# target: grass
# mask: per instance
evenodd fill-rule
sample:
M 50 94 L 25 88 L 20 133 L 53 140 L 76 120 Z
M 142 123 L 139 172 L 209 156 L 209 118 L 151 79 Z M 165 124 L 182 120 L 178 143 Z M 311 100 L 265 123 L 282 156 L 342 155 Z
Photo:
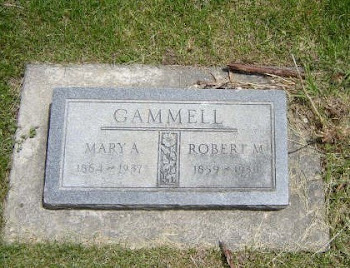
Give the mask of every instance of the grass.
M 15 245 L 4 249 L 3 257 L 0 261 L 1 267 L 47 267 L 51 266 L 56 267 L 102 267 L 100 266 L 114 267 L 195 267 L 194 264 L 210 267 L 222 267 L 222 263 L 220 253 L 216 251 L 202 251 L 190 250 L 185 253 L 181 251 L 168 248 L 160 248 L 148 250 L 133 250 L 122 248 L 117 246 L 100 248 L 96 247 L 85 247 L 77 245 L 64 245 L 52 244 L 50 245 L 37 245 L 29 247 L 25 245 Z
M 234 254 L 237 265 L 250 267 L 265 266 L 326 266 L 343 267 L 350 266 L 350 185 L 349 181 L 350 165 L 349 110 L 350 96 L 350 0 L 332 0 L 324 1 L 308 0 L 236 1 L 188 1 L 182 0 L 106 1 L 6 1 L 0 0 L 0 199 L 4 201 L 8 188 L 8 174 L 10 170 L 10 159 L 13 148 L 21 82 L 26 64 L 35 62 L 70 63 L 130 63 L 200 65 L 224 65 L 230 62 L 241 62 L 282 66 L 293 66 L 291 54 L 295 55 L 297 62 L 305 67 L 307 73 L 305 87 L 325 121 L 322 125 L 314 115 L 307 114 L 313 123 L 312 128 L 319 147 L 325 153 L 323 178 L 327 186 L 326 193 L 332 240 L 329 251 L 323 254 L 243 251 Z M 9 267 L 55 266 L 72 267 L 114 266 L 119 267 L 225 267 L 219 251 L 159 249 L 129 250 L 117 246 L 99 247 L 85 247 L 78 245 L 27 245 L 23 244 L 7 245 L 0 243 L 0 266 Z M 292 99 L 310 111 L 311 106 L 300 86 Z

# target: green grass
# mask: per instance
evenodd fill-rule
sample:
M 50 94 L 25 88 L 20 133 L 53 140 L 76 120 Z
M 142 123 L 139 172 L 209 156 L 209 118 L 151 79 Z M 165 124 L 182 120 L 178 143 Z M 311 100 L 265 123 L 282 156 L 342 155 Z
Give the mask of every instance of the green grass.
M 195 264 L 210 267 L 222 267 L 222 263 L 220 253 L 212 250 L 206 251 L 190 250 L 185 252 L 168 248 L 161 248 L 146 250 L 135 250 L 125 249 L 117 246 L 100 248 L 96 247 L 85 247 L 77 245 L 64 245 L 53 244 L 49 245 L 37 245 L 29 247 L 25 245 L 16 245 L 4 248 L 0 248 L 3 252 L 3 256 L 0 260 L 0 267 L 86 267 L 151 267 L 196 267 Z
M 350 266 L 350 185 L 349 181 L 350 165 L 350 139 L 346 132 L 349 126 L 350 76 L 350 0 L 318 1 L 314 0 L 226 1 L 147 0 L 143 1 L 0 1 L 0 199 L 4 201 L 8 188 L 7 180 L 10 167 L 10 159 L 13 148 L 21 81 L 27 63 L 40 62 L 65 63 L 128 63 L 200 65 L 224 65 L 230 62 L 242 62 L 282 66 L 293 66 L 291 54 L 307 69 L 306 88 L 326 122 L 321 126 L 315 124 L 315 136 L 324 141 L 318 145 L 325 154 L 324 165 L 325 171 L 323 176 L 327 186 L 326 192 L 332 239 L 330 252 L 320 254 L 273 252 L 261 253 L 247 250 L 234 255 L 237 264 L 250 267 L 266 266 Z M 85 247 L 78 245 L 7 245 L 0 243 L 0 266 L 11 267 L 53 266 L 74 267 L 104 266 L 141 267 L 224 267 L 222 257 L 218 251 L 175 250 L 166 248 L 147 250 L 130 250 L 119 247 Z M 310 105 L 300 88 L 294 99 L 310 110 Z

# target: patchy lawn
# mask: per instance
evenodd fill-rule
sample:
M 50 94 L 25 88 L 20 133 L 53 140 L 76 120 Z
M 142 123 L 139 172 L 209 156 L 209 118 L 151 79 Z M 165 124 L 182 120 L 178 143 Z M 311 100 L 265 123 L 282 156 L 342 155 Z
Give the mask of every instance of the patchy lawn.
M 350 135 L 349 131 L 350 81 L 350 2 L 345 0 L 318 1 L 314 0 L 230 1 L 182 0 L 106 1 L 6 1 L 0 0 L 0 199 L 4 200 L 8 187 L 8 176 L 16 126 L 16 115 L 20 100 L 20 90 L 25 64 L 32 62 L 71 63 L 127 63 L 205 65 L 225 65 L 231 62 L 238 62 L 282 66 L 293 66 L 292 53 L 299 65 L 303 65 L 306 71 L 304 91 L 300 83 L 290 92 L 290 101 L 304 107 L 300 110 L 311 123 L 310 128 L 318 148 L 324 152 L 324 177 L 331 234 L 331 250 L 325 253 L 256 252 L 248 250 L 234 254 L 237 266 L 247 267 L 268 266 L 350 266 Z M 96 247 L 84 247 L 80 245 L 26 245 L 22 244 L 8 245 L 0 243 L 0 267 L 45 267 L 49 266 L 78 267 L 112 266 L 121 267 L 225 267 L 221 254 L 215 250 L 177 250 L 166 248 L 135 250 L 124 249 L 118 246 Z

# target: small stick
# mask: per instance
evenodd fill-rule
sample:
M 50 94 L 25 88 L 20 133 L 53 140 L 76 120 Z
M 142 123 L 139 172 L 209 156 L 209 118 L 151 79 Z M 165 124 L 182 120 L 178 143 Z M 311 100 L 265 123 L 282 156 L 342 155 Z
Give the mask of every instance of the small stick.
M 260 66 L 245 64 L 236 63 L 232 63 L 227 65 L 229 69 L 230 70 L 234 71 L 238 71 L 253 74 L 261 74 L 265 75 L 268 74 L 272 74 L 284 77 L 299 77 L 299 73 L 301 77 L 305 77 L 304 73 L 300 73 L 300 71 L 296 72 L 297 71 L 286 68 L 281 68 L 265 66 Z
M 217 80 L 215 76 L 210 72 L 210 74 L 214 80 L 216 83 L 217 81 Z
M 294 55 L 292 53 L 292 58 L 296 69 L 298 74 L 299 79 L 302 86 L 303 91 L 310 103 L 313 111 L 315 115 L 317 115 L 322 126 L 323 128 L 325 124 L 323 118 L 317 109 L 314 102 L 313 101 L 311 97 L 306 90 L 304 86 L 304 84 L 298 68 Z
M 23 7 L 19 5 L 8 3 L 4 3 L 3 6 L 8 7 L 13 7 L 23 9 Z
M 233 262 L 233 259 L 231 251 L 229 250 L 224 242 L 220 241 L 219 242 L 219 246 L 225 257 L 227 262 L 230 267 L 231 268 L 235 268 L 235 266 Z
M 295 82 L 291 80 L 289 80 L 277 75 L 266 73 L 266 75 L 274 78 L 280 79 L 285 82 L 291 85 L 295 85 Z

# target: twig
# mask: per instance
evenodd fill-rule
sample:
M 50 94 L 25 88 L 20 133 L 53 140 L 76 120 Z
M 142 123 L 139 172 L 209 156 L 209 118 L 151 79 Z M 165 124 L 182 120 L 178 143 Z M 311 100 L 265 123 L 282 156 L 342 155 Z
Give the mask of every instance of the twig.
M 197 268 L 198 266 L 198 265 L 194 258 L 191 256 L 190 257 L 190 258 L 195 265 Z
M 291 154 L 295 153 L 307 147 L 316 143 L 318 142 L 314 141 L 311 141 L 313 142 L 307 143 L 307 144 L 300 147 L 292 151 L 288 151 L 288 155 Z
M 232 77 L 232 73 L 229 69 L 228 74 L 228 79 L 230 83 L 233 83 L 234 82 L 234 78 Z
M 231 268 L 235 268 L 235 266 L 233 262 L 233 259 L 231 251 L 229 250 L 224 242 L 220 241 L 219 242 L 219 246 L 225 257 L 227 262 L 230 267 Z
M 211 75 L 215 82 L 217 82 L 217 80 L 215 76 L 213 75 L 214 74 L 210 72 L 210 76 Z
M 310 103 L 313 111 L 317 117 L 318 117 L 320 122 L 323 128 L 324 124 L 325 125 L 323 117 L 321 115 L 317 109 L 315 105 L 315 104 L 310 96 L 306 90 L 303 82 L 302 77 L 299 71 L 294 55 L 293 54 L 291 55 L 296 69 L 298 74 L 299 79 L 302 86 L 303 91 Z
M 349 227 L 347 223 L 339 232 L 334 235 L 331 239 L 321 246 L 319 250 L 315 252 L 312 256 L 316 256 L 315 255 L 324 251 L 326 247 L 329 247 L 332 242 L 348 227 Z
M 287 68 L 281 68 L 265 66 L 260 66 L 245 64 L 236 63 L 232 63 L 227 65 L 230 70 L 235 71 L 243 72 L 253 74 L 260 74 L 264 75 L 268 74 L 272 74 L 284 77 L 298 77 L 300 74 L 303 78 L 304 77 L 304 73 L 300 73 L 300 70 L 295 71 Z
M 229 70 L 227 79 L 217 79 L 211 72 L 210 74 L 212 77 L 213 81 L 204 81 L 198 80 L 197 83 L 201 88 L 209 88 L 224 89 L 222 88 L 231 89 L 240 89 L 244 88 L 251 89 L 273 89 L 278 88 L 286 90 L 288 95 L 290 90 L 295 87 L 296 82 L 291 79 L 287 79 L 276 75 L 270 74 L 265 74 L 271 77 L 276 78 L 275 80 L 269 80 L 268 83 L 259 83 L 245 82 L 236 80 L 233 76 L 233 72 Z
M 292 80 L 286 79 L 280 76 L 272 74 L 266 73 L 266 75 L 271 77 L 279 79 L 285 82 L 290 85 L 295 85 L 295 82 Z
M 3 6 L 8 7 L 13 7 L 23 9 L 23 7 L 19 5 L 8 3 L 4 3 Z

